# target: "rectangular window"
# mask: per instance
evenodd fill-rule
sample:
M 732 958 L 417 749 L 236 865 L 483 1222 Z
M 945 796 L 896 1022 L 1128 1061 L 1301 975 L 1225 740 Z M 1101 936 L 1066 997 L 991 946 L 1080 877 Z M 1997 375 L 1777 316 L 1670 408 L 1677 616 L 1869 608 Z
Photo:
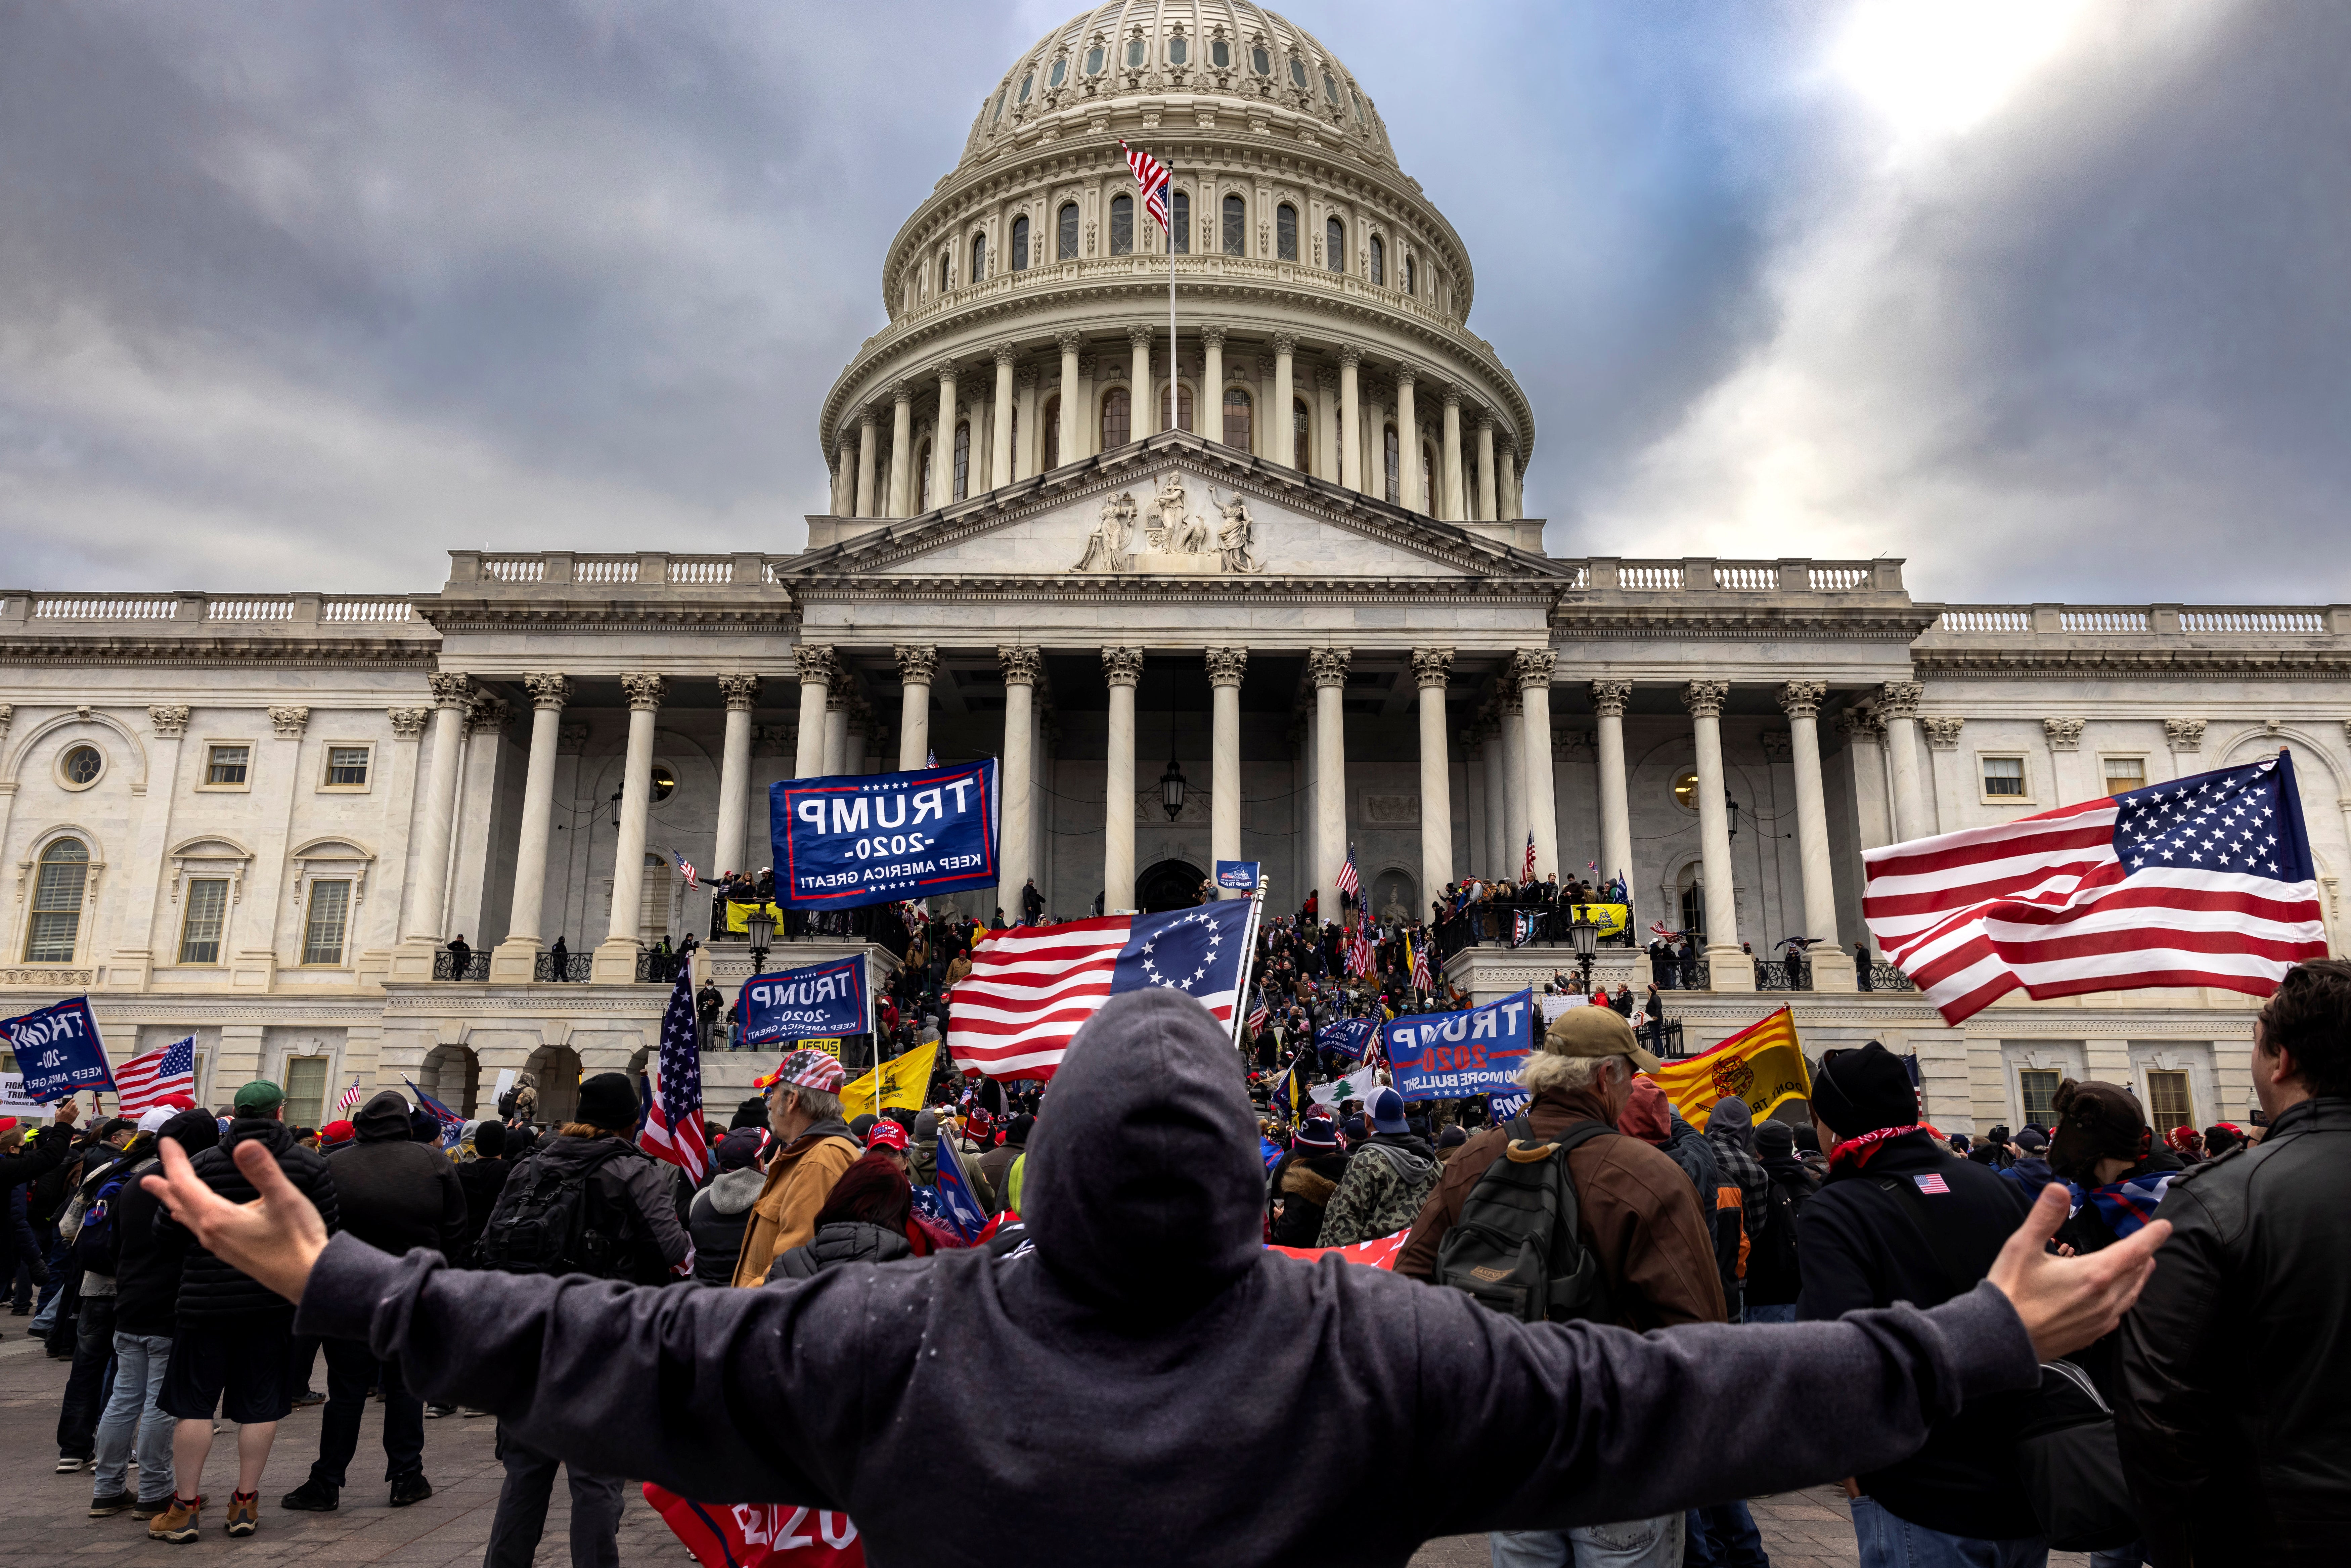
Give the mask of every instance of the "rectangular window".
M 2145 758 L 2137 757 L 2105 757 L 2104 760 L 2104 774 L 2106 791 L 2109 795 L 2117 795 L 2143 788 L 2147 782 Z
M 290 1057 L 285 1060 L 285 1071 L 283 1121 L 290 1127 L 319 1127 L 324 1113 L 329 1061 L 323 1056 L 307 1057 Z
M 205 783 L 206 788 L 243 788 L 247 785 L 250 747 L 244 745 L 215 745 L 208 747 Z
M 1171 226 L 1170 234 L 1173 249 L 1177 254 L 1189 254 L 1190 199 L 1186 192 L 1176 192 L 1172 198 Z
M 71 963 L 74 959 L 87 883 L 87 858 L 46 853 L 38 868 L 25 957 L 28 963 Z
M 311 884 L 305 926 L 302 964 L 315 966 L 341 966 L 350 890 L 350 881 L 317 881 Z
M 2193 1127 L 2196 1124 L 2188 1071 L 2151 1070 L 2147 1073 L 2150 1126 L 2158 1137 L 2181 1125 Z
M 1987 757 L 1981 759 L 1983 794 L 1989 798 L 2022 799 L 2026 794 L 2022 758 Z
M 183 965 L 218 965 L 221 961 L 221 948 L 227 904 L 228 883 L 225 878 L 193 879 L 187 885 L 185 912 L 178 962 Z
M 330 746 L 327 750 L 324 787 L 330 789 L 363 789 L 367 786 L 371 749 L 365 746 Z
M 2026 1069 L 2019 1071 L 2019 1083 L 2022 1119 L 2025 1124 L 2045 1130 L 2053 1125 L 2056 1120 L 2053 1100 L 2063 1076 L 2059 1071 Z

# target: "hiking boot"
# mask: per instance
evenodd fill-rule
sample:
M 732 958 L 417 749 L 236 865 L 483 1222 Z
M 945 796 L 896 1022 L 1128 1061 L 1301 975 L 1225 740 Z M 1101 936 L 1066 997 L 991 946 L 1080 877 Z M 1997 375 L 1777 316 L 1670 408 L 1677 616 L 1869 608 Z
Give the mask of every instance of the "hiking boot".
M 339 1488 L 313 1477 L 283 1496 L 279 1503 L 282 1510 L 300 1511 L 335 1511 L 339 1506 Z
M 225 1524 L 226 1533 L 232 1537 L 250 1536 L 257 1528 L 259 1514 L 258 1492 L 233 1491 L 227 1508 Z
M 408 1506 L 430 1498 L 433 1494 L 433 1488 L 423 1473 L 419 1471 L 400 1476 L 392 1479 L 389 1505 L 395 1508 Z
M 135 1504 L 135 1498 L 128 1491 L 118 1490 L 108 1494 L 93 1497 L 89 1507 L 89 1518 L 107 1518 L 130 1511 Z
M 204 1499 L 201 1496 L 193 1500 L 183 1499 L 174 1493 L 163 1510 L 150 1518 L 149 1531 L 151 1539 L 179 1544 L 194 1543 L 199 1538 L 199 1516 Z
M 149 1520 L 167 1511 L 171 1505 L 171 1499 L 168 1495 L 164 1498 L 152 1500 L 141 1499 L 133 1503 L 129 1511 L 134 1517 L 143 1520 Z

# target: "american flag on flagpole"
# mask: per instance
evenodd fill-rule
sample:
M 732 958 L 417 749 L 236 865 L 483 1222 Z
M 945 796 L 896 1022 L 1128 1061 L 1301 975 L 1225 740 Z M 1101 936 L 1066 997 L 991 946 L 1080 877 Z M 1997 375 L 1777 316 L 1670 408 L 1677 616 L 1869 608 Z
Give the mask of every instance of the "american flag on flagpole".
M 696 869 L 691 862 L 680 857 L 677 862 L 681 874 L 686 885 L 691 888 L 699 886 Z
M 1231 900 L 1156 914 L 1112 916 L 989 933 L 971 955 L 971 972 L 953 988 L 946 1044 L 956 1067 L 995 1078 L 1050 1078 L 1061 1063 L 1072 1036 L 1113 994 L 1155 987 L 1180 990 L 1202 1002 L 1223 1027 L 1230 1028 L 1248 966 L 1247 927 L 1253 901 Z
M 709 1165 L 709 1152 L 704 1123 L 704 1102 L 695 1009 L 689 967 L 682 966 L 662 1023 L 656 1089 L 639 1138 L 640 1145 L 654 1157 L 679 1166 L 698 1183 Z
M 121 1116 L 136 1116 L 160 1104 L 168 1094 L 192 1095 L 193 1079 L 193 1036 L 190 1036 L 134 1058 L 114 1070 L 115 1085 Z
M 1414 951 L 1411 967 L 1411 982 L 1416 990 L 1426 993 L 1434 991 L 1435 988 L 1426 941 Z
M 1368 922 L 1360 919 L 1353 930 L 1353 937 L 1347 951 L 1346 960 L 1348 972 L 1359 976 L 1368 976 L 1374 972 L 1375 962 L 1373 946 L 1368 937 Z
M 2266 997 L 2294 964 L 2327 954 L 2314 868 L 2289 754 L 2022 818 L 2018 821 L 1866 851 L 1863 915 L 1883 950 L 1954 1026 L 2008 992 L 2021 988 L 2036 999 L 2123 988 L 2206 986 Z
M 1134 175 L 1142 190 L 1145 209 L 1165 231 L 1170 227 L 1166 196 L 1170 176 L 1167 170 L 1147 152 L 1131 148 L 1122 140 L 1120 143 Z
M 1530 828 L 1526 841 L 1521 872 L 1521 882 L 1531 881 L 1534 878 L 1536 871 L 1536 849 L 1534 836 Z
M 346 1113 L 357 1106 L 360 1100 L 360 1075 L 355 1074 L 351 1084 L 337 1100 L 337 1109 Z
M 1336 891 L 1344 894 L 1359 895 L 1361 885 L 1353 846 L 1349 844 L 1345 862 L 1334 879 Z
M 1246 1030 L 1251 1034 L 1262 1032 L 1268 1026 L 1270 1020 L 1270 1011 L 1262 989 L 1256 993 L 1255 999 L 1246 1020 Z

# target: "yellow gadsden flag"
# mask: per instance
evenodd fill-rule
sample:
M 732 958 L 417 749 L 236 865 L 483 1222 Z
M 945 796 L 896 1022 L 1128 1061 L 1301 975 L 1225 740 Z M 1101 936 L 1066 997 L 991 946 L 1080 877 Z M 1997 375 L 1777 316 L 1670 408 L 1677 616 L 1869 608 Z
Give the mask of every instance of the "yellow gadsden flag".
M 938 1041 L 917 1047 L 880 1065 L 880 1104 L 876 1103 L 876 1071 L 870 1070 L 850 1079 L 839 1094 L 847 1118 L 893 1108 L 919 1109 L 932 1076 L 938 1050 Z
M 1697 1057 L 1665 1061 L 1653 1075 L 1682 1117 L 1699 1131 L 1705 1130 L 1713 1104 L 1727 1096 L 1743 1099 L 1759 1122 L 1789 1099 L 1810 1099 L 1809 1075 L 1790 1010 L 1785 1007 Z

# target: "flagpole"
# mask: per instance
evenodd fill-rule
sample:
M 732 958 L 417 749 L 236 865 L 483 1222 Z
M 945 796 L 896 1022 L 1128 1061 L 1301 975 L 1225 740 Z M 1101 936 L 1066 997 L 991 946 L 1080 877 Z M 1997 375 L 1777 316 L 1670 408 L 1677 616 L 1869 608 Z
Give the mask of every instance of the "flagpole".
M 1165 166 L 1165 199 L 1169 266 L 1170 350 L 1170 384 L 1167 430 L 1177 429 L 1179 402 L 1176 326 L 1176 265 L 1173 171 L 1171 166 Z
M 1257 887 L 1250 894 L 1250 909 L 1244 926 L 1240 981 L 1237 988 L 1232 1018 L 1232 1046 L 1238 1053 L 1245 1015 L 1242 993 L 1254 963 L 1254 940 L 1259 925 L 1268 878 L 1260 866 Z

